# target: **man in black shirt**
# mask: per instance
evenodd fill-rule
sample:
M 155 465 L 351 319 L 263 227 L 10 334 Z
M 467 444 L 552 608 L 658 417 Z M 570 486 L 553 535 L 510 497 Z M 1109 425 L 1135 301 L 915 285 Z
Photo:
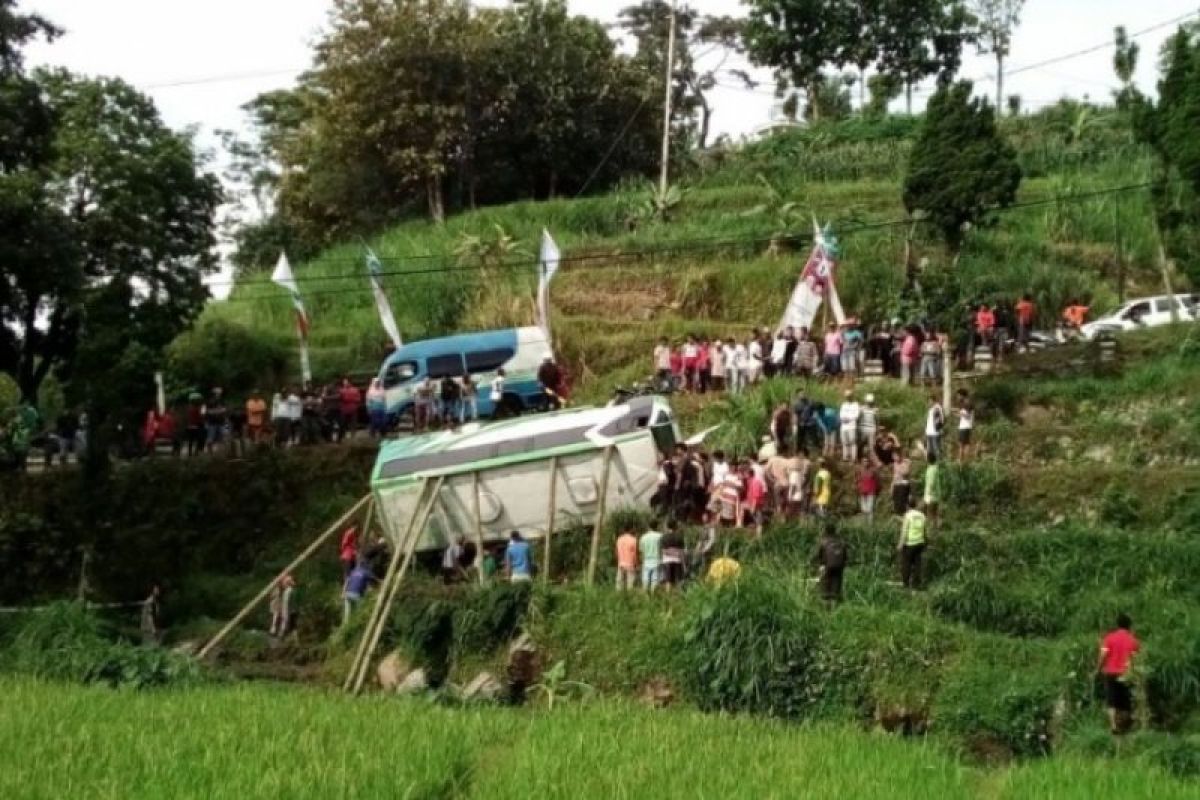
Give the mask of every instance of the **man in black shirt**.
M 558 393 L 561 380 L 561 372 L 551 356 L 546 356 L 538 371 L 537 376 L 543 393 L 547 399 L 549 410 L 558 410 L 561 406 L 561 400 Z
M 822 597 L 831 608 L 842 599 L 843 572 L 848 560 L 848 546 L 838 535 L 834 525 L 827 524 L 818 542 L 817 548 L 811 563 L 820 568 L 819 581 Z
M 443 427 L 453 428 L 459 419 L 462 388 L 454 377 L 447 375 L 442 379 L 440 387 L 441 413 Z

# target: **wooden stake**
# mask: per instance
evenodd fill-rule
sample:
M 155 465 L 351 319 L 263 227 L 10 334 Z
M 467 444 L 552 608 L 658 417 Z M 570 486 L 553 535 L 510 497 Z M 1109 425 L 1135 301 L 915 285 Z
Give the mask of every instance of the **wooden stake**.
M 368 673 L 371 660 L 377 647 L 388 618 L 390 610 L 399 586 L 410 565 L 418 543 L 424 533 L 425 527 L 439 498 L 439 494 L 444 481 L 444 476 L 439 476 L 434 486 L 424 511 L 416 525 L 411 529 L 403 562 L 394 576 L 385 594 L 381 587 L 380 596 L 376 606 L 377 620 L 361 662 L 358 675 L 352 688 L 353 693 L 357 694 L 361 689 Z
M 558 462 L 558 456 L 553 456 L 550 465 L 547 520 L 543 573 L 543 582 L 548 583 L 550 579 L 552 560 L 551 540 L 554 532 L 556 509 L 556 497 Z
M 484 578 L 482 567 L 484 552 L 484 544 L 480 504 L 480 487 L 481 479 L 480 474 L 477 470 L 473 475 L 473 505 L 474 531 L 477 548 L 477 552 L 475 565 L 479 584 L 483 586 Z
M 430 485 L 426 482 L 422 487 L 414 513 L 409 520 L 403 536 L 393 544 L 393 553 L 383 580 L 380 584 L 379 593 L 368 621 L 368 625 L 361 639 L 343 686 L 343 690 L 349 690 L 357 677 L 366 647 L 375 623 L 385 591 L 391 584 L 401 559 L 401 555 L 410 537 L 416 521 L 426 503 L 426 492 Z
M 605 449 L 604 461 L 597 513 L 591 542 L 587 578 L 587 584 L 593 587 L 597 563 L 599 540 L 604 525 L 607 500 L 607 492 L 612 459 L 615 446 L 610 444 Z
M 358 501 L 336 521 L 319 536 L 298 556 L 270 581 L 264 589 L 235 615 L 198 653 L 198 659 L 202 660 L 209 655 L 218 644 L 225 639 L 232 630 L 249 616 L 260 603 L 267 598 L 275 585 L 282 576 L 293 571 L 307 559 L 361 510 L 363 506 L 371 501 L 373 495 L 367 494 Z

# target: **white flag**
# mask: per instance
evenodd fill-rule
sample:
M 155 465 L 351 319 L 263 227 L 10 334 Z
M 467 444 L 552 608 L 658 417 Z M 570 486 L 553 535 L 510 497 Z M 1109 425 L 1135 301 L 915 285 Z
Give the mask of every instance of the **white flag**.
M 305 308 L 289 261 L 285 253 L 281 252 L 277 265 L 271 276 L 271 281 L 289 291 L 296 315 L 297 330 L 300 342 L 300 356 L 302 377 L 305 385 L 310 385 L 312 381 L 312 376 L 307 343 L 309 328 L 309 319 Z
M 368 247 L 366 260 L 369 276 L 381 322 L 385 330 L 388 334 L 395 348 L 399 349 L 403 343 L 390 303 L 385 293 L 382 281 L 382 266 L 376 254 Z
M 560 266 L 561 256 L 559 248 L 547 230 L 543 229 L 539 260 L 539 282 L 537 296 L 537 302 L 538 324 L 542 329 L 547 339 L 550 339 L 549 296 L 550 282 Z
M 810 329 L 822 302 L 828 301 L 838 323 L 844 323 L 845 317 L 836 288 L 836 275 L 839 254 L 838 243 L 829 225 L 822 231 L 814 218 L 814 242 L 813 249 L 803 269 L 779 326 L 780 330 L 789 326 L 798 330 L 802 328 Z

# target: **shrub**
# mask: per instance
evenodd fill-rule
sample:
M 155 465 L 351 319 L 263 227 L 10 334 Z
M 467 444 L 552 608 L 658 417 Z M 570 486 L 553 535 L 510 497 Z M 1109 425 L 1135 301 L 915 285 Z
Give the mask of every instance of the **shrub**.
M 78 603 L 57 603 L 37 612 L 29 612 L 17 627 L 1 663 L 8 670 L 41 678 L 86 683 L 100 683 L 115 687 L 143 688 L 196 680 L 199 676 L 198 667 L 190 659 L 159 648 L 141 648 L 110 639 L 110 633 L 97 617 Z
M 1114 484 L 1107 487 L 1101 497 L 1099 517 L 1102 521 L 1120 528 L 1128 528 L 1134 526 L 1140 521 L 1142 514 L 1141 502 L 1138 496 L 1126 489 Z
M 990 421 L 1000 417 L 1011 420 L 1016 420 L 1024 401 L 1023 395 L 1015 381 L 1011 380 L 992 380 L 982 381 L 975 389 L 974 398 L 981 420 Z
M 1061 612 L 1058 599 L 1041 586 L 1034 585 L 1023 589 L 1015 589 L 1009 580 L 993 575 L 963 575 L 958 582 L 943 582 L 931 593 L 931 606 L 936 613 L 946 619 L 966 624 L 981 630 L 1018 636 L 1053 636 L 1062 632 L 1066 621 Z
M 175 340 L 168 349 L 170 376 L 172 383 L 179 388 L 221 386 L 235 397 L 258 387 L 276 385 L 282 380 L 289 360 L 290 346 L 282 337 L 271 337 L 238 323 L 218 317 L 207 316 L 198 325 Z
M 976 640 L 949 670 L 934 705 L 934 727 L 961 739 L 974 754 L 990 760 L 999 757 L 1045 755 L 1052 749 L 1056 724 L 1056 710 L 1066 691 L 1067 673 L 1051 647 L 998 639 Z
M 980 461 L 964 464 L 945 464 L 944 478 L 947 503 L 951 507 L 969 509 L 974 513 L 985 512 L 1000 514 L 1009 514 L 1016 508 L 1018 495 L 1016 483 L 1008 471 L 1000 463 L 992 461 Z
M 697 589 L 689 596 L 678 656 L 679 681 L 686 691 L 702 709 L 757 713 L 782 717 L 800 717 L 806 707 L 805 674 L 817 648 L 819 635 L 817 623 L 781 587 L 762 578 L 748 578 L 728 587 Z
M 471 592 L 459 600 L 453 616 L 454 652 L 457 657 L 468 653 L 483 654 L 490 653 L 516 635 L 521 626 L 529 607 L 531 588 L 528 584 L 493 583 L 488 586 Z

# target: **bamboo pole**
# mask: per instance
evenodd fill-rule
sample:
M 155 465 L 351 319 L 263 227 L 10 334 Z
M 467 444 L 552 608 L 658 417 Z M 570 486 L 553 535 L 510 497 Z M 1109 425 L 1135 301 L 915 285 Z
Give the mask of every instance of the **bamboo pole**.
M 605 448 L 604 463 L 601 482 L 598 508 L 591 542 L 587 578 L 587 584 L 593 587 L 597 563 L 599 539 L 604 525 L 607 500 L 607 494 L 612 458 L 615 447 L 610 444 Z
M 550 579 L 551 568 L 552 546 L 551 540 L 554 532 L 556 509 L 556 497 L 558 462 L 558 456 L 553 456 L 551 460 L 548 498 L 547 521 L 543 573 L 543 582 L 548 583 Z
M 248 603 L 215 635 L 208 642 L 198 653 L 198 659 L 202 660 L 209 655 L 216 646 L 227 637 L 234 628 L 246 619 L 249 615 L 261 602 L 267 598 L 275 584 L 284 574 L 292 572 L 306 560 L 368 503 L 372 500 L 372 495 L 369 493 L 364 496 L 319 536 L 299 555 L 268 583 L 266 587 L 253 599 Z
M 401 554 L 409 539 L 416 521 L 426 503 L 426 492 L 430 486 L 426 483 L 422 487 L 414 514 L 410 517 L 403 537 L 394 543 L 392 556 L 378 593 L 376 601 L 368 620 L 368 625 L 361 638 L 349 671 L 343 686 L 344 691 L 350 689 L 359 671 L 361 662 L 376 621 L 386 591 L 391 584 L 401 559 Z
M 477 550 L 475 565 L 479 584 L 483 586 L 484 580 L 482 565 L 484 554 L 484 546 L 480 502 L 480 487 L 481 479 L 479 471 L 474 471 L 473 476 L 473 514 L 474 528 Z
M 351 691 L 356 694 L 360 691 L 369 671 L 369 666 L 383 631 L 399 586 L 410 565 L 418 543 L 434 508 L 437 504 L 440 490 L 444 482 L 444 476 L 439 476 L 431 493 L 422 515 L 416 525 L 411 529 L 403 562 L 394 575 L 385 597 L 382 588 L 376 610 L 378 617 L 368 645 L 359 666 L 359 672 Z

